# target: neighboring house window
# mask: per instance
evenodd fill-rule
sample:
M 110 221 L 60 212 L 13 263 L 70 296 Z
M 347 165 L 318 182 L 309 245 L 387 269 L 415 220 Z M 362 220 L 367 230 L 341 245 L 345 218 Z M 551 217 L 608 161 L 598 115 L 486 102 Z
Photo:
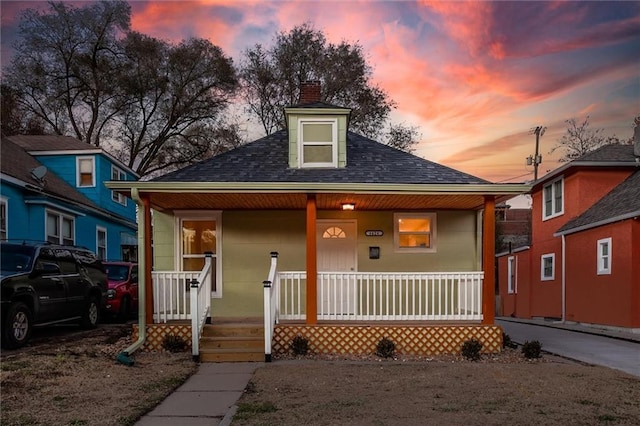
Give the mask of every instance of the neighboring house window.
M 516 279 L 516 259 L 514 256 L 510 256 L 507 261 L 508 263 L 507 271 L 508 275 L 508 294 L 512 294 L 517 292 Z
M 114 166 L 112 166 L 111 179 L 113 181 L 123 181 L 127 180 L 125 172 Z M 112 200 L 122 205 L 126 206 L 126 198 L 124 195 L 112 190 Z
M 543 187 L 543 219 L 548 219 L 563 214 L 563 179 L 561 178 L 554 181 Z
M 4 199 L 0 199 L 0 239 L 5 240 L 7 239 L 7 203 L 6 199 L 2 198 Z
M 396 251 L 405 252 L 436 252 L 436 213 L 420 213 L 402 214 L 398 213 L 394 215 L 394 241 Z
M 337 167 L 337 120 L 319 119 L 313 120 L 311 119 L 299 120 L 299 151 L 300 167 Z
M 597 241 L 597 274 L 600 275 L 611 274 L 611 252 L 612 248 L 611 245 L 612 241 L 611 238 L 605 238 Z
M 96 244 L 96 253 L 99 259 L 103 260 L 107 260 L 107 232 L 106 228 L 101 227 L 97 227 Z
M 541 256 L 541 280 L 544 281 L 554 280 L 555 273 L 554 269 L 555 267 L 555 254 L 546 254 Z
M 180 258 L 179 270 L 186 271 L 201 271 L 205 264 L 205 252 L 212 252 L 212 297 L 222 297 L 221 278 L 221 257 L 220 253 L 221 243 L 221 218 L 219 213 L 211 212 L 176 212 L 177 222 L 180 234 L 178 240 L 181 244 L 179 248 Z
M 76 161 L 77 163 L 77 187 L 92 187 L 96 185 L 95 180 L 95 157 L 77 157 Z
M 73 217 L 67 216 L 57 212 L 51 211 L 47 211 L 46 216 L 46 233 L 47 241 L 51 243 L 73 245 L 75 241 L 75 234 L 74 229 L 75 225 Z

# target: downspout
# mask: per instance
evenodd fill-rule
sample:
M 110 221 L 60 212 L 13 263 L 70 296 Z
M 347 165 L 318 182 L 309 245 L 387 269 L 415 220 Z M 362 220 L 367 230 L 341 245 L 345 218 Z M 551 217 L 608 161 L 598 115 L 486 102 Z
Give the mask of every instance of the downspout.
M 138 274 L 138 282 L 143 284 L 142 286 L 138 285 L 139 290 L 138 313 L 138 339 L 131 345 L 125 349 L 116 357 L 116 361 L 128 366 L 133 366 L 134 362 L 130 355 L 142 346 L 146 338 L 145 306 L 146 296 L 146 265 L 139 263 Z M 131 196 L 138 206 L 138 260 L 145 262 L 146 247 L 145 242 L 146 207 L 144 201 L 139 197 L 139 192 L 137 188 L 132 188 Z
M 564 323 L 566 320 L 566 263 L 565 258 L 566 260 L 565 251 L 565 236 L 563 233 L 562 238 L 562 247 L 561 251 L 562 259 L 561 266 L 562 264 L 561 279 L 561 293 L 562 304 L 561 308 L 562 310 L 561 321 Z

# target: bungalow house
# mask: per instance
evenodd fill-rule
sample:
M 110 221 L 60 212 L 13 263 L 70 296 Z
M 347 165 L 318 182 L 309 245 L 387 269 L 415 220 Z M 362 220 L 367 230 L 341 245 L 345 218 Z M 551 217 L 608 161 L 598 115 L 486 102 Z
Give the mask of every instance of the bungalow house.
M 602 147 L 558 168 L 535 182 L 531 190 L 533 200 L 532 245 L 498 255 L 499 289 L 504 315 L 522 318 L 548 318 L 561 321 L 582 323 L 600 327 L 619 328 L 640 332 L 640 129 L 636 127 L 634 145 L 610 145 Z
M 53 135 L 33 136 L 20 135 L 7 137 L 3 135 L 1 142 L 1 176 L 0 200 L 1 220 L 0 239 L 5 240 L 27 240 L 79 245 L 91 249 L 102 259 L 121 260 L 135 260 L 137 248 L 136 206 L 130 199 L 107 188 L 103 182 L 109 180 L 133 180 L 138 178 L 136 173 L 102 150 L 71 137 Z
M 528 191 L 528 186 L 517 184 L 495 184 L 389 147 L 348 130 L 350 110 L 321 102 L 319 82 L 302 84 L 300 103 L 285 110 L 287 128 L 222 154 L 145 182 L 108 182 L 108 187 L 133 197 L 140 207 L 140 249 L 141 279 L 145 284 L 145 314 L 141 316 L 139 340 L 126 351 L 157 347 L 168 331 L 190 337 L 193 351 L 201 360 L 256 359 L 287 350 L 294 336 L 305 335 L 313 351 L 330 353 L 373 352 L 377 341 L 384 336 L 392 338 L 401 352 L 428 354 L 459 351 L 462 341 L 475 337 L 483 341 L 487 352 L 501 350 L 502 330 L 494 324 L 494 237 L 496 201 Z M 218 341 L 208 350 L 208 341 L 223 333 L 214 326 L 242 320 L 256 320 L 264 330 L 264 353 L 254 358 L 231 357 L 235 350 Z M 212 324 L 204 327 L 196 316 L 208 319 Z

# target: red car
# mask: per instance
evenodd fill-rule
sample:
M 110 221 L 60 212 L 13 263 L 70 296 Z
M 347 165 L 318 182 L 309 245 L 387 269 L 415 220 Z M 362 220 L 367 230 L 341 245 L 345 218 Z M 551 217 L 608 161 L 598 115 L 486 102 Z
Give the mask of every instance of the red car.
M 105 307 L 105 312 L 114 315 L 120 319 L 125 320 L 130 318 L 138 310 L 138 266 L 136 263 L 120 261 L 104 261 L 103 264 L 107 274 L 108 284 L 107 297 Z

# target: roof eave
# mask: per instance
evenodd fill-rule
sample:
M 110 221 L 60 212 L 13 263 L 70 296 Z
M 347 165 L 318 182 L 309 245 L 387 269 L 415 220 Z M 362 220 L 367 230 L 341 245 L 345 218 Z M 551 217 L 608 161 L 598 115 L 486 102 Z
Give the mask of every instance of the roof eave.
M 531 182 L 531 189 L 533 189 L 537 186 L 543 183 L 553 179 L 562 174 L 568 170 L 573 168 L 584 167 L 640 167 L 640 162 L 637 161 L 573 161 L 565 164 L 535 181 Z
M 109 181 L 104 183 L 108 188 L 118 191 L 129 191 L 135 187 L 141 192 L 204 192 L 267 193 L 289 192 L 312 193 L 346 192 L 359 194 L 370 193 L 423 194 L 458 195 L 463 194 L 506 196 L 523 194 L 530 191 L 532 185 L 526 184 L 432 184 L 390 184 L 368 183 L 328 183 L 306 182 L 161 182 L 139 181 Z
M 631 212 L 594 222 L 573 228 L 567 229 L 562 231 L 554 232 L 553 237 L 564 236 L 590 229 L 624 220 L 640 217 L 640 210 L 636 210 Z

